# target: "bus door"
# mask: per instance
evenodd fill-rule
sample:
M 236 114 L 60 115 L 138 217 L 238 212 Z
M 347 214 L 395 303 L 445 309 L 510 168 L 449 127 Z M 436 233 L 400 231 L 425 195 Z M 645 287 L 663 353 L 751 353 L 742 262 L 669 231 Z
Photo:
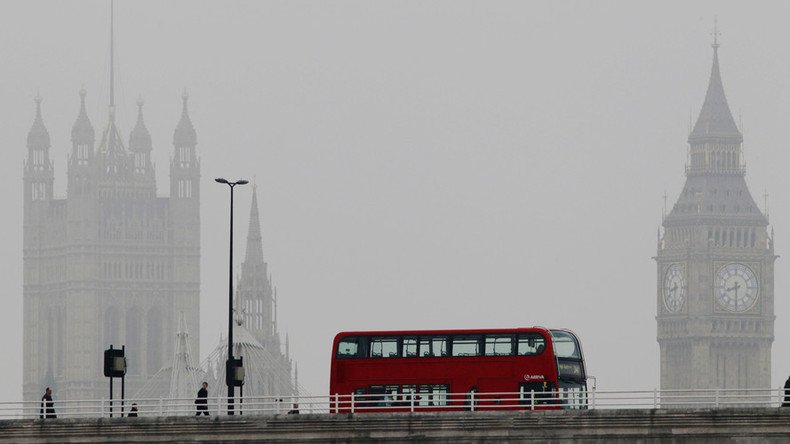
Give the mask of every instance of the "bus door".
M 354 390 L 354 409 L 356 410 L 362 407 L 366 406 L 366 402 L 367 400 L 365 396 L 366 394 L 366 388 L 358 388 Z
M 535 405 L 545 405 L 554 403 L 554 397 L 553 393 L 555 389 L 555 383 L 544 381 L 538 381 L 536 382 L 523 382 L 519 384 L 519 393 L 520 403 L 528 406 L 532 404 L 533 400 Z

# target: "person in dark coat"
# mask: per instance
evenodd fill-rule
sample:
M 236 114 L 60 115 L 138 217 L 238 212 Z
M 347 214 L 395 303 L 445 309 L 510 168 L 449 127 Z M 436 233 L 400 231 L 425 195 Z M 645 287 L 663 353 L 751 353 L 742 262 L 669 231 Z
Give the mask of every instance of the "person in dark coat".
M 293 403 L 292 407 L 293 408 L 286 413 L 289 414 L 298 414 L 300 413 L 299 408 L 299 404 L 297 403 Z
M 202 414 L 209 416 L 207 404 L 207 400 L 208 394 L 207 389 L 208 385 L 207 382 L 203 382 L 202 387 L 197 394 L 197 399 L 195 400 L 196 408 L 196 416 L 200 416 Z
M 790 378 L 789 376 L 786 382 L 785 381 L 784 390 L 784 399 L 782 405 L 782 407 L 790 407 Z
M 127 416 L 130 417 L 138 417 L 138 413 L 137 404 L 135 403 L 133 403 L 129 412 Z
M 42 419 L 49 419 L 58 417 L 55 415 L 54 404 L 52 397 L 52 392 L 50 387 L 47 387 L 43 396 L 41 400 L 40 417 Z

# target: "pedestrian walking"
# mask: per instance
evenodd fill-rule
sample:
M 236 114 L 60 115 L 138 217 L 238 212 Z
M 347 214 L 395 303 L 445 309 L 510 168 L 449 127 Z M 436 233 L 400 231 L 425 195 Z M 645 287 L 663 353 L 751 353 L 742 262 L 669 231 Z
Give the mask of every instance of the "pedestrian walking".
M 130 417 L 138 417 L 138 411 L 137 404 L 133 402 L 130 410 L 127 416 Z
M 204 381 L 201 388 L 197 394 L 197 399 L 195 400 L 196 408 L 196 416 L 200 416 L 202 414 L 209 416 L 207 401 L 208 394 L 207 390 L 208 384 Z
M 52 392 L 50 387 L 47 387 L 44 394 L 41 399 L 40 416 L 41 419 L 50 419 L 58 417 L 55 415 L 54 404 L 52 397 Z

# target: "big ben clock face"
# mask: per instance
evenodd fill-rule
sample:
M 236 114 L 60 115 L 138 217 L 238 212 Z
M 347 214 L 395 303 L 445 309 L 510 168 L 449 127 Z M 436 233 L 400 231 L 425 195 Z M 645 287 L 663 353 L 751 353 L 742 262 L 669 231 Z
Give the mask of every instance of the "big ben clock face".
M 717 273 L 715 291 L 714 295 L 718 304 L 725 309 L 732 312 L 742 312 L 751 308 L 757 300 L 759 293 L 759 283 L 756 275 L 754 271 L 746 265 L 738 263 L 731 263 L 721 267 Z
M 665 306 L 668 311 L 672 313 L 678 313 L 683 307 L 686 296 L 686 281 L 683 268 L 680 264 L 671 264 L 666 271 L 663 284 L 663 297 Z

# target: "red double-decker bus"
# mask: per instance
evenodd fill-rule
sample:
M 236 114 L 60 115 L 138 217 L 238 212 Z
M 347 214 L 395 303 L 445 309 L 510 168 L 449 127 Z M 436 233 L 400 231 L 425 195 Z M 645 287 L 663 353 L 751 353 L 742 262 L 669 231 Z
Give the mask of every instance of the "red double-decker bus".
M 336 335 L 333 343 L 330 382 L 333 412 L 369 411 L 546 408 L 587 408 L 585 364 L 580 343 L 576 335 L 567 329 L 528 328 L 475 330 L 342 332 Z

